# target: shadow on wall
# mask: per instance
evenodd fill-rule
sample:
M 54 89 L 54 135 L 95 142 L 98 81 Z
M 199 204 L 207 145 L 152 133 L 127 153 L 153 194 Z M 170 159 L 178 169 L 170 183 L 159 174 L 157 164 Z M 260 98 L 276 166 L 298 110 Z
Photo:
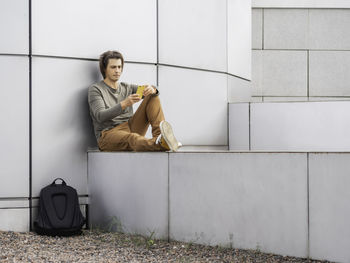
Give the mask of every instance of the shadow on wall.
M 97 147 L 96 137 L 95 137 L 93 125 L 89 110 L 88 97 L 88 88 L 84 91 L 80 91 L 79 94 L 79 105 L 83 108 L 87 110 L 83 112 L 86 114 L 83 117 L 82 127 L 85 132 L 86 130 L 85 140 L 83 145 L 87 147 L 82 150 L 86 151 L 89 147 L 93 148 Z M 94 68 L 89 68 L 90 70 L 89 75 L 92 77 L 90 78 L 96 80 L 93 82 L 97 82 L 101 80 L 101 75 L 99 71 Z

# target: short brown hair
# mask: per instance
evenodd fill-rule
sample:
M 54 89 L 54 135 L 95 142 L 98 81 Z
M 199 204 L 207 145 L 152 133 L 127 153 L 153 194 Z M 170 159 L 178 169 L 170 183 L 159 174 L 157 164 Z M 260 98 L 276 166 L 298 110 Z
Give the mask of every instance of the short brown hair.
M 101 73 L 103 76 L 104 79 L 105 77 L 105 71 L 107 67 L 110 58 L 111 59 L 121 59 L 122 63 L 122 68 L 124 65 L 124 59 L 121 53 L 117 51 L 107 51 L 100 55 L 99 62 L 100 69 Z

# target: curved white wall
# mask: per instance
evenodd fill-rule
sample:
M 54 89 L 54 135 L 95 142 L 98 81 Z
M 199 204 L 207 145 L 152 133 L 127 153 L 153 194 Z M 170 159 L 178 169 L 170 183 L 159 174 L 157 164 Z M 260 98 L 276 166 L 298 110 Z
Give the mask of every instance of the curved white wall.
M 0 74 L 6 87 L 2 90 L 6 100 L 1 106 L 0 120 L 9 127 L 0 130 L 1 146 L 1 175 L 5 174 L 6 181 L 1 185 L 0 207 L 20 209 L 14 199 L 11 203 L 8 198 L 22 198 L 23 223 L 20 230 L 26 230 L 29 213 L 29 201 L 39 196 L 40 189 L 51 182 L 54 177 L 63 177 L 82 195 L 88 194 L 86 181 L 87 169 L 86 149 L 91 146 L 96 146 L 87 105 L 87 87 L 101 79 L 97 59 L 102 52 L 113 49 L 123 52 L 126 62 L 121 80 L 137 84 L 151 84 L 159 86 L 166 117 L 171 121 L 178 138 L 186 145 L 227 145 L 227 101 L 245 101 L 249 100 L 250 58 L 250 18 L 251 6 L 243 0 L 180 0 L 79 0 L 75 1 L 61 0 L 3 0 L 0 4 L 0 64 L 4 69 Z M 0 230 L 3 224 L 7 229 L 7 222 L 0 223 Z M 12 210 L 8 209 L 6 213 L 11 216 Z M 237 21 L 241 21 L 241 26 L 237 27 Z M 34 208 L 37 202 L 30 202 Z M 1 198 L 7 198 L 6 203 Z

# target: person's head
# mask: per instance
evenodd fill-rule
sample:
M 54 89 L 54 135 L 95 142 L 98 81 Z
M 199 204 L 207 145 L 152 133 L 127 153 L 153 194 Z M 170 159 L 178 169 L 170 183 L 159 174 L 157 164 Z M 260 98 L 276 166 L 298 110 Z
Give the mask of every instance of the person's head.
M 101 73 L 104 79 L 108 78 L 109 80 L 113 81 L 117 81 L 119 78 L 122 72 L 124 64 L 124 59 L 121 53 L 120 53 L 116 51 L 107 51 L 100 55 L 99 64 Z

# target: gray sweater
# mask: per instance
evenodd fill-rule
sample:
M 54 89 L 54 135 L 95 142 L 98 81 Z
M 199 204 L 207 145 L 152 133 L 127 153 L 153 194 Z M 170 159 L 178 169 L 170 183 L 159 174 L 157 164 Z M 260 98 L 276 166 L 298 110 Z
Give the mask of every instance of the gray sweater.
M 123 82 L 119 83 L 117 89 L 114 89 L 108 86 L 103 80 L 90 86 L 88 90 L 88 100 L 90 111 L 90 113 L 93 123 L 95 134 L 97 141 L 100 137 L 103 130 L 108 130 L 124 122 L 129 120 L 133 115 L 133 108 L 134 107 L 130 106 L 122 110 L 121 101 L 125 100 L 130 94 L 136 93 L 138 85 L 128 84 Z M 157 90 L 157 94 L 159 93 Z

